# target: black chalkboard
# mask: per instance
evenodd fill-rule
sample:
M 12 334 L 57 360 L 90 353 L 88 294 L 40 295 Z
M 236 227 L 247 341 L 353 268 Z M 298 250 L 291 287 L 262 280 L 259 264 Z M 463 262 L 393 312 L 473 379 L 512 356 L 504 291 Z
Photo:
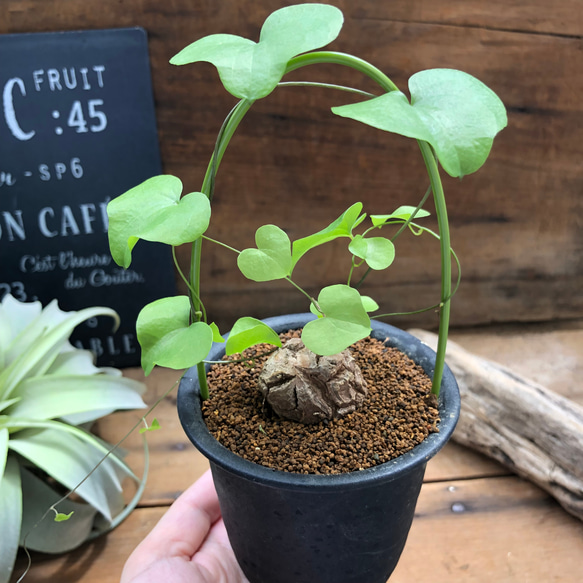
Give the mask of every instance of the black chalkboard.
M 146 36 L 144 29 L 123 29 L 4 35 L 0 38 L 0 298 L 8 292 L 23 301 L 40 300 L 44 305 L 55 297 L 63 310 L 73 310 L 98 305 L 114 308 L 123 320 L 117 334 L 112 334 L 110 319 L 96 319 L 80 326 L 75 333 L 74 344 L 94 350 L 100 365 L 131 366 L 139 364 L 139 348 L 135 336 L 135 320 L 142 305 L 160 297 L 176 294 L 171 257 L 167 247 L 150 244 L 136 247 L 131 268 L 125 271 L 117 267 L 110 257 L 107 239 L 106 203 L 111 199 L 144 180 L 161 172 Z

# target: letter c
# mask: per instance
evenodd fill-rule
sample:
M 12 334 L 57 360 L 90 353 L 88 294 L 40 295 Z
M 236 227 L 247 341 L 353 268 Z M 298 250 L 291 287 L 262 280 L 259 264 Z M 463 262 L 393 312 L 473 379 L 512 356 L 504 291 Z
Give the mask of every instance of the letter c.
M 35 131 L 31 131 L 27 133 L 22 130 L 16 118 L 16 114 L 14 109 L 13 94 L 13 89 L 14 85 L 18 85 L 22 96 L 26 96 L 25 84 L 21 78 L 14 78 L 9 80 L 8 80 L 4 87 L 3 94 L 3 98 L 4 114 L 6 122 L 10 130 L 14 137 L 22 141 L 30 140 L 35 135 Z

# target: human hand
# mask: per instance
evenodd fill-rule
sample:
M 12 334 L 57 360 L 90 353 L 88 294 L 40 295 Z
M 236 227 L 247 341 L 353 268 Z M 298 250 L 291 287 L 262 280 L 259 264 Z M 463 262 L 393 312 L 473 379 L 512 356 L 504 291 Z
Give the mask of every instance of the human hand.
M 233 554 L 220 512 L 218 500 L 209 469 L 199 480 L 189 488 L 176 500 L 154 528 L 132 553 L 124 566 L 120 583 L 157 583 L 161 582 L 184 583 L 248 583 Z

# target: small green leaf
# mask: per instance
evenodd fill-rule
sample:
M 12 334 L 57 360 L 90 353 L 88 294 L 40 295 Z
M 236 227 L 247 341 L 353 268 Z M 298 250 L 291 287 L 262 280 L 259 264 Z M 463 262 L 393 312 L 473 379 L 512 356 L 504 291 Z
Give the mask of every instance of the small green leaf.
M 433 69 L 414 74 L 409 81 L 411 104 L 403 93 L 394 91 L 367 101 L 333 108 L 333 112 L 340 116 L 350 118 L 383 130 L 425 141 L 432 145 L 441 164 L 447 173 L 457 178 L 477 171 L 487 159 L 495 136 L 507 125 L 507 118 L 504 106 L 495 93 L 476 78 L 460 71 L 448 69 Z
M 357 234 L 349 244 L 349 251 L 355 256 L 365 260 L 368 266 L 374 270 L 383 270 L 390 266 L 394 260 L 395 256 L 395 249 L 393 244 L 390 240 L 383 237 L 376 237 L 366 238 Z
M 369 296 L 361 296 L 362 303 L 365 310 L 368 313 L 376 311 L 380 308 L 378 304 L 374 299 Z
M 257 230 L 255 237 L 257 249 L 246 249 L 239 254 L 237 264 L 244 276 L 254 281 L 262 282 L 285 278 L 290 275 L 292 266 L 291 245 L 289 238 L 283 230 L 274 225 L 264 225 Z
M 246 349 L 257 344 L 264 343 L 270 344 L 278 347 L 282 346 L 281 341 L 277 333 L 264 323 L 257 319 L 249 317 L 244 317 L 237 320 L 232 329 L 227 340 L 226 347 L 226 354 L 230 355 L 243 352 Z
M 70 519 L 74 513 L 74 511 L 69 512 L 71 513 L 66 514 L 57 512 L 55 515 L 54 522 L 62 522 L 66 521 Z
M 295 56 L 324 46 L 336 38 L 343 24 L 342 12 L 338 8 L 321 4 L 300 4 L 286 7 L 276 11 L 267 18 L 262 28 L 259 43 L 240 37 L 227 34 L 216 34 L 202 38 L 188 46 L 171 59 L 170 64 L 179 65 L 202 61 L 211 63 L 217 68 L 222 82 L 227 91 L 238 98 L 254 100 L 264 97 L 273 91 L 285 72 L 288 61 Z
M 210 325 L 213 335 L 213 342 L 218 343 L 223 343 L 226 341 L 220 333 L 218 326 L 214 322 L 210 324 Z
M 133 248 L 139 239 L 163 243 L 176 246 L 196 240 L 205 232 L 209 224 L 211 211 L 208 197 L 202 193 L 196 192 L 185 195 L 181 198 L 182 182 L 174 176 L 164 175 L 151 178 L 114 199 L 108 205 L 109 228 L 108 233 L 111 254 L 116 263 L 125 268 L 129 267 Z
M 361 214 L 363 204 L 359 202 L 349 207 L 344 213 L 324 229 L 314 234 L 295 241 L 292 246 L 292 255 L 294 267 L 302 256 L 310 250 L 318 246 L 336 239 L 340 237 L 351 237 L 353 229 L 357 227 L 362 222 L 367 215 Z
M 157 419 L 158 418 L 154 418 L 149 426 L 141 428 L 140 427 L 139 433 L 142 434 L 146 432 L 151 431 L 159 430 L 161 427 Z
M 310 322 L 305 325 L 302 334 L 302 339 L 306 347 L 320 355 L 331 355 L 339 353 L 355 342 L 369 335 L 371 330 L 370 320 L 364 308 L 362 299 L 357 290 L 346 285 L 334 285 L 322 289 L 318 298 L 318 304 L 326 316 Z
M 396 220 L 406 221 L 410 219 L 416 208 L 416 207 L 405 205 L 400 207 L 390 214 L 384 215 L 371 215 L 370 218 L 373 225 L 376 226 L 382 225 L 389 221 Z M 415 215 L 415 219 L 431 216 L 429 212 L 423 209 L 419 209 Z
M 141 310 L 136 323 L 138 340 L 142 348 L 142 366 L 146 374 L 149 374 L 155 365 L 178 369 L 188 368 L 202 361 L 207 355 L 212 345 L 213 339 L 213 332 L 210 326 L 203 322 L 197 322 L 190 324 L 190 303 L 187 296 L 177 296 L 158 300 L 147 305 Z

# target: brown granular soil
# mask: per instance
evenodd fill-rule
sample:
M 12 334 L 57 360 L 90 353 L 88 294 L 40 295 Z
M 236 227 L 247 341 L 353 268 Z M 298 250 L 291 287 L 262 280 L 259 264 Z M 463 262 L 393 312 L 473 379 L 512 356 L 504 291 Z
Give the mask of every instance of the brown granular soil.
M 368 396 L 360 409 L 341 418 L 309 425 L 277 418 L 269 409 L 256 387 L 257 379 L 266 356 L 259 356 L 251 363 L 214 364 L 208 375 L 210 398 L 203 405 L 203 416 L 210 431 L 220 443 L 243 458 L 268 467 L 294 473 L 335 474 L 360 470 L 386 462 L 408 451 L 425 439 L 431 433 L 438 431 L 437 424 L 439 420 L 436 399 L 431 393 L 431 381 L 423 370 L 399 350 L 385 346 L 382 342 L 371 338 L 367 338 L 356 343 L 350 348 L 368 385 Z M 266 352 L 270 347 L 260 345 L 242 353 L 248 359 Z M 289 332 L 281 335 L 284 341 L 293 336 L 299 336 L 299 332 Z

